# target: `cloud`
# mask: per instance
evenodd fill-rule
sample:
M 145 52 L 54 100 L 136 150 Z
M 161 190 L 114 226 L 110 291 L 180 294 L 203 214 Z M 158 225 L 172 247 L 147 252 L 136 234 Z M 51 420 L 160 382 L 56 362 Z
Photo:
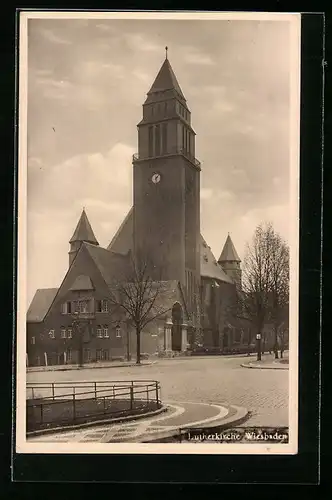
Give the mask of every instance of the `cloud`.
M 139 33 L 125 33 L 123 36 L 125 41 L 131 49 L 134 49 L 135 51 L 152 52 L 162 52 L 163 48 L 162 45 L 156 43 L 147 37 Z
M 193 65 L 214 66 L 216 63 L 209 54 L 204 53 L 202 52 L 198 49 L 194 47 L 184 47 L 183 50 L 183 59 L 186 64 Z
M 65 45 L 71 45 L 72 41 L 68 39 L 58 35 L 55 33 L 50 29 L 48 29 L 44 28 L 40 30 L 41 35 L 42 33 L 43 38 L 49 42 L 56 44 Z

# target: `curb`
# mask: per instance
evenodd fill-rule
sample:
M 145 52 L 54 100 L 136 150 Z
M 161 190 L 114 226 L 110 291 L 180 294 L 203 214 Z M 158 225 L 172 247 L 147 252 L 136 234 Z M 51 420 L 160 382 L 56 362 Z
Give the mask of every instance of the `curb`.
M 252 369 L 261 369 L 280 370 L 289 370 L 288 366 L 282 366 L 276 367 L 269 365 L 270 366 L 258 365 L 253 365 L 249 363 L 247 364 L 244 363 L 240 365 L 242 367 Z M 277 365 L 278 364 L 279 366 L 279 363 L 278 362 L 274 363 Z
M 28 432 L 26 434 L 27 438 L 37 436 L 49 434 L 55 434 L 68 431 L 100 426 L 110 424 L 115 424 L 123 422 L 128 422 L 137 420 L 145 418 L 149 418 L 160 414 L 167 411 L 168 409 L 166 405 L 156 410 L 141 414 L 111 419 L 107 419 L 68 426 L 58 427 L 49 429 L 45 429 Z
M 142 366 L 149 366 L 154 364 L 158 362 L 156 361 L 153 361 L 149 362 L 141 362 L 139 365 L 134 362 L 135 363 L 126 364 L 122 364 L 97 366 L 93 366 L 85 365 L 81 367 L 74 365 L 70 367 L 57 368 L 53 369 L 52 368 L 39 370 L 41 369 L 28 368 L 26 373 L 41 373 L 46 372 L 69 371 L 77 370 L 92 369 L 98 369 L 119 368 L 123 368 L 137 366 L 137 367 Z

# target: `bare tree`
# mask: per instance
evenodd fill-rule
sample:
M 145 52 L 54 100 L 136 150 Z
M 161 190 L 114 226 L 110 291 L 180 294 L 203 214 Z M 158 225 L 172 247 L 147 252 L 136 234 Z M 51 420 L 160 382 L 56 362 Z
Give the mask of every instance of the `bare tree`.
M 273 325 L 274 339 L 274 348 L 275 358 L 278 359 L 278 338 L 285 330 L 285 323 L 288 319 L 289 289 L 289 249 L 287 245 L 280 235 L 271 228 L 269 236 L 269 248 L 271 258 L 270 265 L 270 317 Z
M 254 327 L 256 335 L 258 334 L 260 340 L 263 328 L 269 313 L 269 298 L 270 280 L 271 256 L 269 247 L 270 235 L 273 230 L 272 225 L 268 224 L 260 224 L 256 229 L 251 243 L 247 245 L 243 271 L 244 308 Z M 261 356 L 261 341 L 259 341 L 258 354 L 258 360 Z
M 123 311 L 126 321 L 134 327 L 136 335 L 136 363 L 140 365 L 141 359 L 141 333 L 148 324 L 159 318 L 161 318 L 171 309 L 168 299 L 169 288 L 166 281 L 156 280 L 152 276 L 156 270 L 148 258 L 137 257 L 135 258 L 130 257 L 128 272 L 121 276 L 120 280 L 114 280 L 111 287 L 110 299 L 112 303 Z
M 247 245 L 247 251 L 244 263 L 243 276 L 243 287 L 245 295 L 245 308 L 255 327 L 256 333 L 261 335 L 264 325 L 269 321 L 273 323 L 274 343 L 274 347 L 275 357 L 278 358 L 278 334 L 279 328 L 285 320 L 285 311 L 288 306 L 289 270 L 289 251 L 288 247 L 282 238 L 274 229 L 272 223 L 266 223 L 258 226 L 255 231 L 253 239 L 251 244 Z

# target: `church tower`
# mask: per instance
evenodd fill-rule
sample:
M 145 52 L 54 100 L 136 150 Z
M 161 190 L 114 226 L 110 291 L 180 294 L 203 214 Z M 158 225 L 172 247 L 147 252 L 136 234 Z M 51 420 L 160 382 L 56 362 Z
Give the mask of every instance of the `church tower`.
M 151 263 L 155 279 L 180 281 L 186 294 L 189 308 L 193 309 L 194 298 L 199 289 L 200 271 L 200 163 L 195 157 L 195 133 L 191 125 L 191 113 L 167 56 L 166 47 L 166 57 L 143 105 L 143 117 L 138 126 L 138 153 L 133 156 L 134 186 L 134 244 L 135 254 L 145 255 Z
M 81 246 L 82 242 L 87 242 L 99 246 L 99 244 L 94 234 L 84 208 L 83 210 L 75 230 L 73 235 L 70 240 L 69 263 L 69 267 L 70 267 L 78 251 Z
M 236 285 L 238 289 L 242 289 L 242 280 L 241 261 L 238 255 L 232 240 L 229 233 L 220 256 L 218 262 L 221 266 L 225 272 L 233 281 Z

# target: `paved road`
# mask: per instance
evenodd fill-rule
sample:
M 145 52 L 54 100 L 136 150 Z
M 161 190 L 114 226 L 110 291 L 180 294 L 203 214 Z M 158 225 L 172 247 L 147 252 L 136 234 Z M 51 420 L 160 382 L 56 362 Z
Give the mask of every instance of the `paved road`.
M 155 364 L 142 366 L 102 368 L 82 370 L 43 372 L 30 372 L 27 376 L 28 382 L 39 382 L 89 380 L 93 381 L 106 380 L 152 379 L 160 381 L 162 400 L 213 403 L 227 403 L 245 407 L 253 413 L 251 419 L 247 421 L 246 425 L 278 426 L 288 426 L 288 370 L 267 370 L 251 369 L 240 367 L 241 363 L 248 362 L 249 357 L 228 357 L 191 358 L 160 360 Z

